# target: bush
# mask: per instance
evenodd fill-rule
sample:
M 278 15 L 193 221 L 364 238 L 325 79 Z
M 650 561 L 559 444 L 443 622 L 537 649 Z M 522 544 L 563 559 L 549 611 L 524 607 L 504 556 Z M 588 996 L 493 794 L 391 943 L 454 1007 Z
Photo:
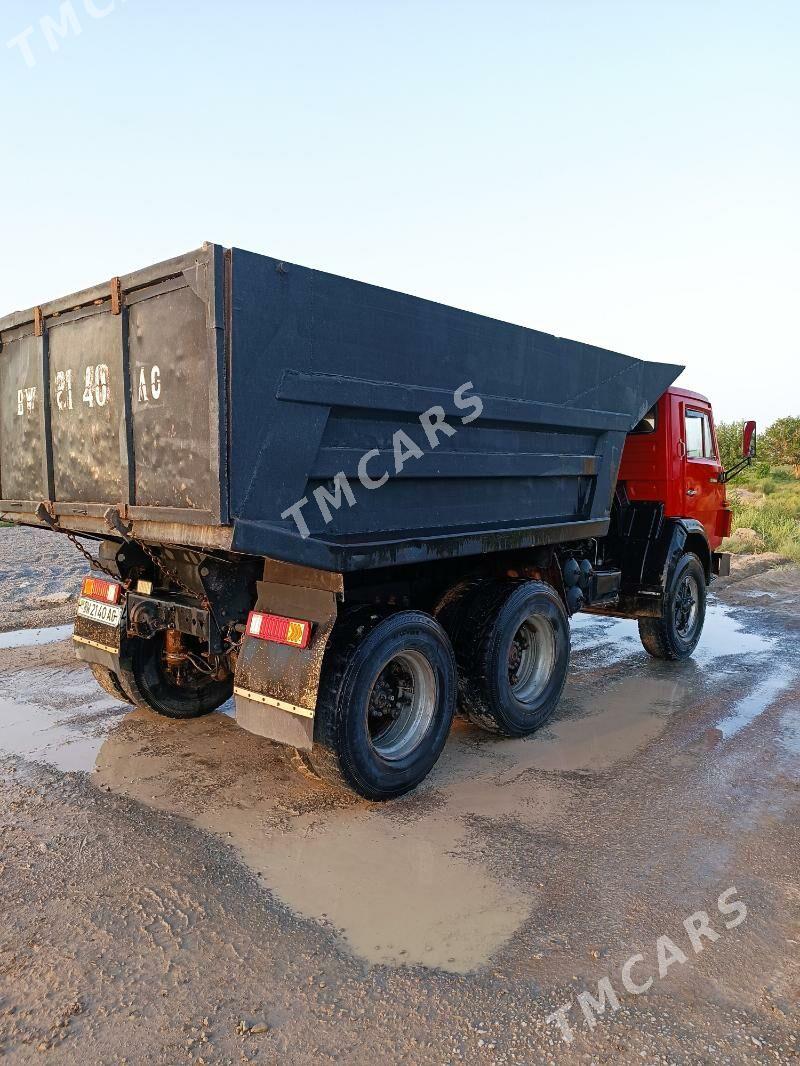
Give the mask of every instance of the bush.
M 766 476 L 777 482 L 787 482 L 794 483 L 798 480 L 795 476 L 791 467 L 787 466 L 772 466 Z
M 761 545 L 750 537 L 738 539 L 734 537 L 725 542 L 724 549 L 735 552 L 756 552 L 767 551 L 774 552 L 800 562 L 800 521 L 789 512 L 784 503 L 778 500 L 767 500 L 760 506 L 749 504 L 740 504 L 734 497 L 731 501 L 734 514 L 733 523 L 734 531 L 739 528 L 755 531 L 760 539 Z
M 773 494 L 776 490 L 776 486 L 774 481 L 766 479 L 762 482 L 760 487 L 762 492 L 767 496 Z

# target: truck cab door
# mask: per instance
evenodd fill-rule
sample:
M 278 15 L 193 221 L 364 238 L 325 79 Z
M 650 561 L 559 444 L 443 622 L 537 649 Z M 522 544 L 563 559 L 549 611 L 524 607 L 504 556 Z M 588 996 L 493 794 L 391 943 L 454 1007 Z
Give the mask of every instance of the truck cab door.
M 682 416 L 681 420 L 683 463 L 683 515 L 697 520 L 704 526 L 711 549 L 716 551 L 722 539 L 722 519 L 726 512 L 725 486 L 718 479 L 722 471 L 710 407 L 699 400 L 681 400 Z

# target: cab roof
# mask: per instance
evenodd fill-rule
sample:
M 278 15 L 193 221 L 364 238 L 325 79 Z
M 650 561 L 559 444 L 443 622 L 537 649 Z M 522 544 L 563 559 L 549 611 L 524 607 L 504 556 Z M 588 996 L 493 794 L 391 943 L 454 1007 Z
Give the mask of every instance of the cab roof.
M 700 401 L 710 406 L 710 400 L 704 395 L 681 387 L 671 386 L 667 391 L 668 394 L 675 395 L 685 398 Z

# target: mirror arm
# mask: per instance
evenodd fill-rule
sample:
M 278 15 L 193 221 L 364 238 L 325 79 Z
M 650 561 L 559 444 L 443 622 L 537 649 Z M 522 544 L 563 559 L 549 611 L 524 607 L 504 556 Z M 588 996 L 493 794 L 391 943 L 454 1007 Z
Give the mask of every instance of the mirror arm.
M 742 459 L 730 469 L 722 471 L 717 479 L 719 483 L 726 484 L 740 473 L 746 468 L 752 464 L 754 456 L 747 456 Z

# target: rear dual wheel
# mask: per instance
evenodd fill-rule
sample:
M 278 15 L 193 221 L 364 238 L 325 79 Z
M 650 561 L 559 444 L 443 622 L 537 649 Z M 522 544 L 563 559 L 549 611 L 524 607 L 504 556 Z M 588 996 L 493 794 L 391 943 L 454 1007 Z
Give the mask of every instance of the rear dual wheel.
M 543 581 L 501 581 L 467 582 L 448 593 L 441 602 L 437 613 L 453 639 L 458 668 L 459 708 L 467 718 L 488 731 L 511 737 L 521 737 L 533 733 L 551 717 L 560 699 L 566 679 L 570 655 L 570 639 L 568 615 L 561 599 L 552 587 Z
M 370 800 L 388 800 L 412 790 L 427 776 L 441 753 L 451 725 L 456 699 L 456 673 L 452 648 L 444 630 L 432 616 L 416 611 L 389 612 L 369 607 L 357 607 L 339 617 L 325 655 L 314 724 L 314 748 L 304 757 L 318 775 L 337 785 L 348 787 Z

